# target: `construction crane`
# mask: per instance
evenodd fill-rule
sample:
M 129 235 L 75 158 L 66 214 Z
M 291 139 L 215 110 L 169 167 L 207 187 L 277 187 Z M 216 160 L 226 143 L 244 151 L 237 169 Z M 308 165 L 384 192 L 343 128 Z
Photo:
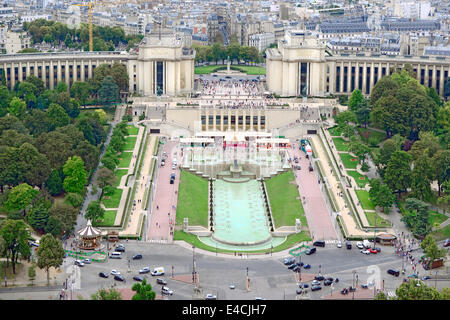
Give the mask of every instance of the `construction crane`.
M 88 7 L 88 11 L 89 17 L 88 15 L 89 29 L 89 51 L 93 52 L 93 7 L 96 5 L 92 2 L 90 2 L 86 4 L 75 4 L 73 5 L 80 6 L 86 6 Z

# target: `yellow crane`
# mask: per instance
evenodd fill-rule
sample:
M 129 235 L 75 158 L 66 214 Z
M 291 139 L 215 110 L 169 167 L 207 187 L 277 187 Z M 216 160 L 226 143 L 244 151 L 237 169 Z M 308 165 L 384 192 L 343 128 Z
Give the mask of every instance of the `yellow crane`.
M 86 4 L 74 4 L 77 6 L 86 6 L 88 7 L 88 11 L 89 17 L 88 15 L 89 27 L 89 51 L 93 52 L 93 7 L 96 5 L 92 2 L 90 2 Z

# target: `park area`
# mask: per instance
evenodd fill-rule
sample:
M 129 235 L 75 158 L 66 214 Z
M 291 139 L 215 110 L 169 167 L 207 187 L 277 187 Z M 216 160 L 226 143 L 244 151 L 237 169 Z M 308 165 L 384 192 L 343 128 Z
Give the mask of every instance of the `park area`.
M 275 227 L 278 228 L 282 226 L 295 226 L 295 218 L 299 218 L 303 226 L 307 226 L 307 222 L 298 190 L 297 184 L 295 182 L 293 171 L 288 171 L 271 178 L 265 181 L 267 191 L 272 211 Z
M 207 218 L 208 210 L 208 181 L 185 170 L 181 171 L 176 218 L 176 226 L 183 226 L 183 218 L 188 218 L 189 225 L 197 225 L 207 227 L 208 216 Z

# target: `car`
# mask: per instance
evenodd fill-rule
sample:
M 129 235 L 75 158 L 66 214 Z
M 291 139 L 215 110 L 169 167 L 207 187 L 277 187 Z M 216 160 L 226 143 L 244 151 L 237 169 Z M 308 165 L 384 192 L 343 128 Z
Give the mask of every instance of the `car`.
M 316 248 L 309 248 L 311 249 L 307 249 L 305 253 L 306 255 L 310 255 L 316 252 Z
M 31 241 L 28 241 L 28 242 L 30 246 L 39 247 L 39 244 L 35 242 Z
M 74 264 L 80 267 L 83 267 L 84 265 L 84 263 L 80 260 L 76 260 L 75 259 Z
M 340 282 L 339 281 L 339 279 L 337 278 L 333 281 L 336 283 Z
M 205 296 L 205 300 L 217 300 L 217 296 L 212 294 L 208 294 Z
M 297 264 L 295 263 L 294 263 L 290 265 L 289 264 L 288 269 L 290 269 L 291 270 L 295 268 L 296 266 L 297 268 Z
M 361 288 L 366 289 L 368 289 L 368 285 L 366 284 L 361 284 Z
M 172 170 L 175 170 L 176 168 L 176 164 L 172 164 Z
M 381 252 L 381 248 L 377 247 L 372 248 L 376 250 L 377 250 L 378 254 L 379 253 Z
M 302 267 L 305 269 L 310 269 L 311 267 L 311 265 L 310 264 L 306 264 Z
M 302 262 L 300 262 L 296 264 L 300 267 L 304 266 L 304 263 Z
M 125 282 L 125 278 L 120 274 L 118 274 L 114 276 L 114 280 Z
M 357 248 L 362 249 L 364 249 L 363 243 L 358 241 L 356 244 Z
M 86 264 L 91 264 L 91 259 L 87 258 L 83 260 L 83 263 Z
M 317 276 L 316 275 L 314 279 L 320 281 L 322 281 L 326 278 L 324 276 L 318 275 Z
M 99 275 L 99 277 L 106 278 L 108 278 L 109 277 L 107 273 L 103 272 L 100 272 Z
M 324 285 L 327 286 L 329 286 L 334 282 L 327 279 L 324 281 Z
M 132 259 L 135 260 L 142 259 L 142 254 L 137 254 L 133 255 Z
M 299 272 L 301 269 L 301 267 L 296 264 L 294 268 L 291 270 L 294 272 Z
M 375 254 L 379 253 L 378 252 L 376 249 L 372 248 L 368 249 L 370 253 Z
M 430 276 L 425 276 L 420 279 L 423 281 L 425 281 L 431 279 Z
M 299 287 L 302 286 L 304 288 L 309 288 L 309 285 L 306 283 L 302 284 L 300 284 Z
M 311 284 L 312 286 L 316 285 L 320 285 L 320 281 L 316 280 L 313 280 Z
M 255 300 L 266 300 L 264 298 L 260 297 L 255 297 Z
M 396 269 L 389 269 L 388 268 L 387 273 L 393 275 L 397 277 L 400 275 L 400 271 Z
M 341 241 L 338 241 L 337 244 L 337 248 L 342 248 L 342 245 Z
M 444 242 L 443 247 L 447 247 L 450 246 L 450 239 L 446 239 Z
M 352 245 L 350 241 L 349 240 L 346 244 L 346 248 L 349 250 L 353 249 L 352 248 Z
M 293 257 L 287 257 L 289 258 L 285 258 L 283 261 L 284 265 L 293 265 L 291 264 L 295 263 L 295 258 Z
M 368 250 L 360 250 L 361 253 L 368 255 L 370 255 L 370 251 Z
M 303 290 L 300 288 L 299 287 L 296 291 L 296 294 L 302 294 Z
M 311 291 L 315 291 L 320 290 L 322 289 L 320 285 L 316 285 L 311 287 Z
M 325 247 L 325 241 L 323 240 L 318 240 L 314 242 L 313 245 L 316 246 Z
M 136 276 L 133 277 L 133 280 L 137 281 L 142 282 L 144 278 L 141 276 L 136 275 Z
M 296 163 L 300 163 L 299 162 L 298 158 L 294 158 L 294 162 Z
M 150 268 L 149 267 L 145 267 L 139 270 L 140 275 L 141 274 L 149 273 L 150 272 Z
M 343 288 L 340 292 L 341 294 L 345 295 L 349 293 L 349 290 L 347 288 Z
M 125 247 L 121 246 L 119 246 L 115 248 L 115 251 L 118 252 L 125 252 Z
M 120 275 L 120 271 L 118 271 L 114 269 L 111 271 L 112 276 L 113 275 Z
M 418 276 L 417 274 L 410 274 L 409 273 L 408 278 L 416 278 L 417 280 Z
M 168 287 L 164 286 L 161 289 L 161 293 L 164 294 L 169 295 L 173 295 L 173 290 L 170 290 Z
M 333 282 L 335 280 L 331 277 L 327 277 L 326 280 Z
M 156 280 L 157 285 L 158 284 L 163 285 L 167 285 L 167 283 L 164 279 L 158 278 Z
M 299 165 L 298 164 L 295 168 L 297 169 L 295 170 L 301 170 L 301 166 Z
M 170 184 L 174 184 L 174 179 L 170 179 Z
M 165 166 L 165 163 L 164 158 L 161 162 L 161 166 Z
M 233 290 L 234 288 L 235 290 L 235 286 L 232 282 L 232 284 L 230 284 L 229 288 Z
M 356 290 L 356 288 L 351 286 L 347 289 L 351 292 L 355 292 Z

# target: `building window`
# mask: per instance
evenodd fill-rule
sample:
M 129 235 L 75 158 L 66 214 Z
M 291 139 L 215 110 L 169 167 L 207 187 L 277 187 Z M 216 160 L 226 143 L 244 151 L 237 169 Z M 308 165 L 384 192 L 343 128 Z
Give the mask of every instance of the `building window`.
M 157 61 L 156 65 L 157 69 L 156 76 L 157 79 L 156 80 L 157 90 L 156 94 L 159 95 L 163 94 L 164 90 L 163 79 L 163 62 L 159 61 Z
M 206 116 L 204 115 L 201 116 L 201 121 L 202 125 L 205 125 L 206 123 Z
M 216 125 L 220 125 L 221 121 L 221 116 L 220 115 L 216 115 Z

